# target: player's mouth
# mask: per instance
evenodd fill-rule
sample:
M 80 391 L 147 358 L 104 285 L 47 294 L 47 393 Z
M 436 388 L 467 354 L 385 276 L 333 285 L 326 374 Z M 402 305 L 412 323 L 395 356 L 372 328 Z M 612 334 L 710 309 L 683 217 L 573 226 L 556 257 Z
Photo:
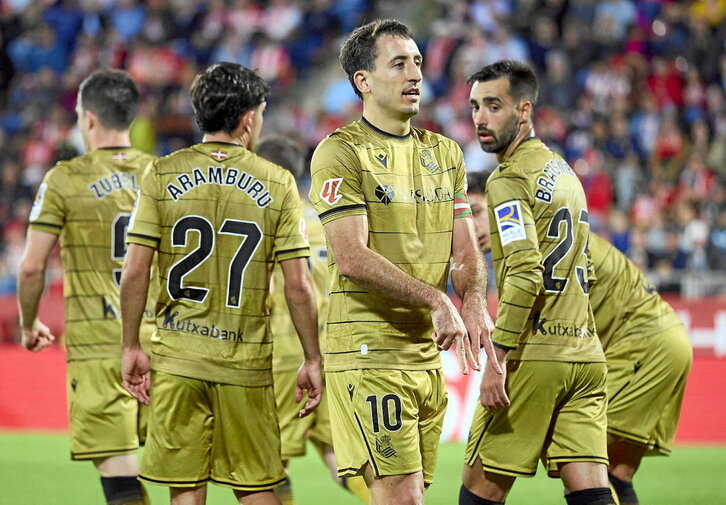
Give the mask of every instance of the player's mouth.
M 420 91 L 419 89 L 414 87 L 415 88 L 410 88 L 406 90 L 401 94 L 404 96 L 409 97 L 412 99 L 418 99 L 420 96 Z
M 485 130 L 481 129 L 477 129 L 477 135 L 480 142 L 490 142 L 494 141 L 494 135 L 491 133 Z

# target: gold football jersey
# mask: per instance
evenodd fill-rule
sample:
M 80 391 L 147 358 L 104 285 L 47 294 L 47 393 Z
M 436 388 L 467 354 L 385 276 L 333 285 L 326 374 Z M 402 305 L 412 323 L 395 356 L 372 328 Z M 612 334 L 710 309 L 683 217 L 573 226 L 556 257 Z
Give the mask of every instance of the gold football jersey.
M 445 291 L 448 276 L 455 212 L 464 217 L 467 213 L 455 208 L 455 202 L 466 207 L 465 170 L 461 148 L 451 140 L 429 131 L 413 128 L 408 135 L 401 137 L 387 134 L 362 119 L 337 130 L 320 143 L 312 157 L 310 198 L 323 224 L 344 216 L 366 215 L 369 229 L 368 247 L 386 258 L 409 275 Z M 385 297 L 384 293 L 370 292 L 341 275 L 329 250 L 331 269 L 330 301 L 327 326 L 325 365 L 328 372 L 358 368 L 431 369 L 440 368 L 439 356 L 431 338 L 433 329 L 429 309 L 402 304 Z
M 67 161 L 60 162 L 47 173 L 38 191 L 30 217 L 30 229 L 59 235 L 64 272 L 65 343 L 68 361 L 102 358 L 120 358 L 121 328 L 119 290 L 121 269 L 126 250 L 125 235 L 134 204 L 141 172 L 155 157 L 132 148 L 103 148 Z M 151 289 L 141 332 L 142 343 L 146 348 L 155 329 L 154 316 L 155 291 Z
M 273 372 L 297 370 L 303 362 L 304 355 L 297 333 L 291 319 L 284 294 L 284 278 L 279 263 L 273 271 L 270 300 L 270 324 L 274 342 L 273 355 Z M 303 210 L 311 252 L 310 264 L 318 313 L 320 347 L 324 352 L 324 340 L 328 302 L 328 282 L 329 278 L 328 267 L 328 257 L 324 232 L 316 212 L 309 203 L 304 203 Z
M 242 146 L 223 143 L 202 143 L 161 158 L 148 167 L 142 178 L 140 197 L 126 238 L 129 242 L 154 248 L 159 251 L 160 294 L 157 306 L 157 334 L 152 343 L 152 368 L 167 373 L 229 384 L 259 386 L 271 384 L 272 341 L 269 329 L 268 299 L 271 274 L 275 261 L 310 256 L 301 205 L 293 176 L 283 169 L 259 157 Z
M 606 240 L 591 233 L 590 253 L 597 281 L 590 288 L 590 301 L 594 314 L 597 332 L 604 349 L 620 338 L 633 337 L 644 338 L 674 326 L 682 324 L 676 313 L 668 303 L 660 297 L 655 288 L 632 262 Z
M 588 299 L 588 272 L 587 249 L 589 230 L 587 209 L 584 191 L 576 175 L 563 159 L 538 139 L 532 138 L 521 143 L 508 160 L 498 166 L 486 182 L 492 245 L 492 256 L 500 297 L 493 341 L 501 346 L 511 348 L 510 359 L 527 360 L 585 362 L 604 362 L 604 356 L 596 331 L 592 312 Z

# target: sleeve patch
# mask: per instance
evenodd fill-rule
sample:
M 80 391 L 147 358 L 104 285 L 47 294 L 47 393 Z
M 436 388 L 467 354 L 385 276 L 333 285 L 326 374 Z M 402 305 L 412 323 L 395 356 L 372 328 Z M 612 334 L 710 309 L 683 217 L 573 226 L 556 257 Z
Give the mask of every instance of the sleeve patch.
M 495 215 L 502 246 L 518 240 L 526 239 L 526 233 L 522 217 L 520 205 L 519 201 L 515 201 L 502 204 L 495 208 Z
M 467 193 L 455 193 L 454 206 L 454 219 L 464 218 L 467 217 L 471 217 L 471 209 Z
M 321 189 L 320 194 L 321 199 L 327 203 L 328 205 L 332 205 L 336 203 L 341 199 L 343 195 L 338 193 L 338 190 L 344 178 L 332 178 L 324 181 Z

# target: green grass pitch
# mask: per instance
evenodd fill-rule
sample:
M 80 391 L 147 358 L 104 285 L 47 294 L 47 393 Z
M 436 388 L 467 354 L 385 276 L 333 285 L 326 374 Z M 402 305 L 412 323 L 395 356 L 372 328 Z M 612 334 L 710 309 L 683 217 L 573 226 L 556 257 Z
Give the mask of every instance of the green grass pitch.
M 71 462 L 68 457 L 68 442 L 66 436 L 10 433 L 0 433 L 0 505 L 91 505 L 104 503 L 99 481 L 91 463 Z M 726 505 L 726 447 L 677 447 L 671 457 L 646 458 L 636 479 L 636 487 L 642 505 L 680 505 L 685 503 L 701 505 Z M 298 505 L 324 504 L 355 505 L 357 501 L 333 483 L 314 449 L 310 446 L 307 457 L 293 460 L 290 473 Z M 426 501 L 428 505 L 457 503 L 464 445 L 445 442 L 441 448 L 434 484 L 427 494 Z M 540 467 L 537 477 L 530 479 L 519 479 L 507 501 L 508 505 L 564 505 L 559 481 L 546 478 Z M 210 485 L 207 503 L 211 505 L 236 503 L 230 490 Z M 148 486 L 153 505 L 168 503 L 168 493 L 164 487 Z

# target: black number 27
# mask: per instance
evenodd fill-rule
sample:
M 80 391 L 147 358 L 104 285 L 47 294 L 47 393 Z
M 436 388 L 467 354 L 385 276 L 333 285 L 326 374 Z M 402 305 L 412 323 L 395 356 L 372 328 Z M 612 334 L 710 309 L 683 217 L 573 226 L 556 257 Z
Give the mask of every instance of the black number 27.
M 571 250 L 574 242 L 573 237 L 573 225 L 571 211 L 564 206 L 557 211 L 551 221 L 547 231 L 547 238 L 560 239 L 556 246 L 543 260 L 544 272 L 543 276 L 545 291 L 553 293 L 563 292 L 568 284 L 569 278 L 555 277 L 554 272 L 556 267 L 568 254 Z M 576 265 L 575 270 L 578 282 L 584 293 L 588 294 L 588 284 L 586 278 L 586 268 Z M 588 213 L 583 208 L 577 221 L 589 227 Z M 586 243 L 582 252 L 585 256 L 586 265 L 589 240 L 589 230 Z M 564 236 L 561 232 L 560 224 L 564 224 Z
M 215 234 L 212 224 L 202 216 L 187 216 L 177 221 L 173 227 L 172 234 L 172 247 L 186 247 L 190 232 L 196 232 L 198 236 L 198 247 L 171 267 L 167 284 L 168 292 L 172 299 L 185 299 L 201 303 L 210 291 L 206 288 L 183 285 L 184 277 L 200 266 L 211 254 L 215 245 Z M 219 234 L 232 235 L 244 237 L 232 259 L 229 265 L 227 283 L 226 306 L 239 308 L 241 302 L 243 281 L 245 270 L 261 241 L 263 234 L 256 222 L 226 219 L 219 230 Z

